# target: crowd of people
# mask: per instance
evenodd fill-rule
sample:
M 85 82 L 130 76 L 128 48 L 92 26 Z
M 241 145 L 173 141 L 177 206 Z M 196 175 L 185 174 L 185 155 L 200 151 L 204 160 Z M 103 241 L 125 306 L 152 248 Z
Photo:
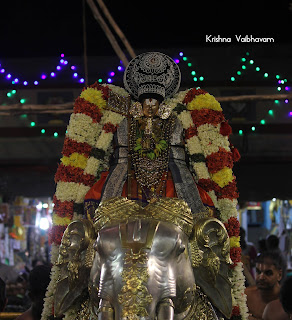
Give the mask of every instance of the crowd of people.
M 245 241 L 245 231 L 241 229 L 242 260 L 244 264 L 244 272 L 246 279 L 246 288 L 245 292 L 247 297 L 247 304 L 249 311 L 249 320 L 287 320 L 292 319 L 292 278 L 290 274 L 287 274 L 287 263 L 285 253 L 280 250 L 279 245 L 279 238 L 274 235 L 269 235 L 266 239 L 260 240 L 258 254 L 254 245 Z
M 21 274 L 7 280 L 6 273 L 2 272 L 4 280 L 0 277 L 0 312 L 8 312 L 16 314 L 21 314 L 15 319 L 20 320 L 40 320 L 43 307 L 43 301 L 50 278 L 51 267 L 47 263 L 35 262 L 31 271 L 21 273 Z M 13 273 L 12 269 L 3 267 L 8 274 Z

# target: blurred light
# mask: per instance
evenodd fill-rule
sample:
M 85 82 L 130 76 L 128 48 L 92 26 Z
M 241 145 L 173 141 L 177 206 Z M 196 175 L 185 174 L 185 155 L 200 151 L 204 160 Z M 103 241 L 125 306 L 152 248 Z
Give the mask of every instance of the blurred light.
M 38 85 L 39 84 L 38 81 L 34 81 L 34 85 Z
M 46 75 L 44 74 L 42 74 L 41 77 L 41 79 L 46 79 Z
M 268 73 L 264 73 L 264 77 L 267 78 L 268 77 Z
M 36 124 L 33 120 L 30 124 L 31 127 L 34 127 Z
M 102 83 L 102 79 L 101 78 L 97 80 L 99 81 L 97 82 Z
M 175 59 L 175 61 L 174 59 L 175 63 L 179 64 L 178 63 L 180 62 L 179 59 Z
M 273 116 L 274 115 L 274 111 L 271 109 L 268 111 L 269 115 Z
M 182 56 L 183 56 L 183 52 L 180 52 L 179 55 Z
M 65 60 L 63 58 L 62 60 L 61 58 L 60 63 L 63 64 Z
M 48 203 L 44 203 L 43 202 L 42 207 L 46 209 L 47 207 L 48 209 Z
M 26 99 L 22 98 L 21 100 L 20 98 L 20 103 L 22 103 L 22 104 L 26 102 Z
M 37 209 L 40 210 L 42 209 L 42 202 L 39 202 L 36 206 Z
M 241 75 L 241 71 L 237 71 L 237 74 L 240 75 Z
M 198 80 L 197 77 L 195 77 L 192 79 L 196 82 Z
M 231 77 L 231 81 L 235 81 L 235 77 Z
M 64 56 L 63 52 L 61 55 L 62 59 Z
M 7 74 L 6 77 L 8 79 L 9 79 L 13 76 L 11 74 Z
M 109 77 L 107 80 L 108 83 L 111 83 L 112 81 L 111 77 L 110 79 Z
M 6 70 L 2 68 L 0 71 L 2 73 L 6 72 L 4 71 Z
M 59 134 L 56 132 L 54 132 L 54 137 L 57 138 Z
M 12 94 L 15 94 L 16 92 L 15 88 L 14 90 L 11 91 Z
M 279 104 L 279 100 L 275 99 L 277 100 L 274 100 L 274 103 Z
M 25 81 L 24 80 L 23 85 L 27 86 L 25 85 L 28 85 L 28 83 L 29 82 Z
M 288 99 L 285 99 L 285 102 L 286 104 L 290 102 L 289 101 Z
M 73 77 L 77 78 L 75 77 L 78 77 L 78 73 L 74 73 L 73 76 Z
M 188 67 L 191 67 L 192 65 L 192 63 L 188 63 Z
M 251 130 L 254 131 L 256 130 L 255 126 L 252 126 Z
M 113 71 L 109 73 L 111 77 L 112 75 L 112 78 L 115 74 Z
M 17 79 L 16 77 L 14 80 L 15 83 L 18 83 L 19 81 L 18 77 Z
M 276 90 L 281 91 L 282 88 L 280 86 L 276 88 L 278 89 Z
M 41 133 L 44 134 L 45 133 L 45 129 L 41 129 Z
M 193 71 L 191 73 L 193 76 L 197 74 L 195 73 L 197 72 Z
M 288 114 L 288 115 L 292 117 L 292 112 L 291 110 Z
M 250 64 L 254 64 L 254 60 L 250 60 L 249 62 Z
M 276 79 L 280 79 L 280 75 L 276 75 Z
M 203 75 L 202 77 L 201 75 L 199 78 L 200 81 L 203 81 L 204 79 Z
M 46 217 L 42 217 L 41 219 L 40 217 L 39 228 L 43 230 L 48 230 L 49 228 L 49 222 L 47 218 Z
M 68 63 L 67 59 L 66 61 L 65 59 L 64 64 L 67 65 Z
M 242 69 L 245 70 L 246 68 L 246 66 L 244 65 L 242 65 Z
M 84 83 L 85 82 L 84 78 L 82 78 L 79 80 L 80 83 Z
M 56 68 L 57 70 L 61 70 L 61 66 L 58 65 Z
M 239 135 L 243 135 L 243 130 L 239 130 Z
M 287 91 L 291 90 L 290 89 L 290 87 L 286 86 L 285 89 Z
M 187 57 L 183 57 L 183 61 L 187 61 Z
M 124 69 L 120 66 L 119 66 L 116 68 L 120 71 L 122 71 Z
M 76 66 L 71 66 L 71 70 L 75 70 L 76 68 Z
M 53 72 L 52 71 L 50 75 L 52 76 L 50 77 L 55 77 L 55 73 Z
M 12 95 L 11 91 L 10 93 L 9 91 L 7 94 L 7 97 L 11 97 Z
M 242 58 L 241 61 L 244 62 L 246 61 L 246 58 Z
M 256 67 L 255 71 L 256 69 L 256 71 L 260 71 L 260 67 Z
M 265 125 L 266 121 L 263 119 L 259 122 L 263 125 Z

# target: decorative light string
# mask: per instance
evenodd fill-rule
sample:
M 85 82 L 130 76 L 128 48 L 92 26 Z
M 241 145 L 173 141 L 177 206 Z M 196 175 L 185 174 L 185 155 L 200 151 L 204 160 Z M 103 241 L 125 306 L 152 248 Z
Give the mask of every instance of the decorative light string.
M 261 67 L 255 63 L 254 59 L 250 59 L 250 53 L 246 52 L 244 56 L 240 59 L 242 63 L 241 67 L 236 71 L 236 75 L 232 75 L 230 78 L 231 83 L 236 81 L 236 80 L 241 78 L 248 69 L 253 68 L 253 70 L 257 73 L 261 73 L 262 75 L 262 80 L 274 78 L 276 82 L 276 89 L 278 92 L 283 91 L 290 91 L 291 88 L 287 85 L 288 80 L 286 79 L 288 78 L 283 78 L 278 74 L 272 74 L 272 75 L 267 72 L 263 72 Z M 269 109 L 267 113 L 268 116 L 273 117 L 274 117 L 274 109 Z M 267 119 L 266 118 L 262 118 L 259 123 L 261 125 L 265 125 L 267 121 Z M 281 105 L 279 100 L 274 100 L 274 102 L 277 106 Z M 257 127 L 253 126 L 250 128 L 252 132 L 256 132 L 256 128 Z M 244 132 L 241 128 L 238 133 L 243 136 Z M 288 117 L 292 117 L 292 111 L 288 111 Z M 289 103 L 289 99 L 285 99 L 283 103 L 287 104 Z
M 70 63 L 62 52 L 58 65 L 54 69 L 46 73 L 41 73 L 40 77 L 30 82 L 28 81 L 26 77 L 13 77 L 12 74 L 0 65 L 0 74 L 15 87 L 6 94 L 8 98 L 16 98 L 16 94 L 17 92 L 15 88 L 22 85 L 25 87 L 31 84 L 37 86 L 47 79 L 52 78 L 52 79 L 56 78 L 59 73 L 69 68 L 72 72 L 72 78 L 81 84 L 85 82 L 85 78 L 78 73 L 78 67 L 74 64 Z M 288 80 L 277 74 L 272 75 L 267 72 L 263 72 L 261 67 L 255 63 L 254 59 L 250 59 L 250 53 L 246 52 L 244 56 L 240 60 L 242 64 L 237 70 L 235 74 L 230 77 L 230 81 L 233 83 L 241 79 L 246 72 L 252 68 L 254 72 L 262 74 L 263 80 L 268 79 L 275 78 L 276 82 L 276 89 L 278 92 L 283 91 L 290 91 L 290 88 L 287 84 Z M 189 69 L 193 82 L 201 82 L 205 80 L 204 76 L 198 73 L 194 68 L 193 63 L 190 58 L 181 51 L 177 55 L 173 57 L 174 61 L 178 64 L 181 63 L 185 63 Z M 114 83 L 115 79 L 119 72 L 123 72 L 124 68 L 122 63 L 120 60 L 120 64 L 108 72 L 106 79 L 98 78 L 99 83 L 107 82 L 108 83 Z M 273 117 L 275 113 L 273 109 L 269 109 L 267 115 Z M 27 102 L 27 98 L 23 98 L 18 99 L 19 103 L 23 104 Z M 259 124 L 265 125 L 267 120 L 265 118 L 261 119 Z M 275 105 L 280 106 L 280 100 L 274 100 Z M 253 126 L 249 129 L 255 133 L 257 127 Z M 33 121 L 29 124 L 33 127 L 37 124 Z M 240 128 L 239 135 L 243 135 L 244 131 Z M 287 116 L 292 117 L 292 111 L 289 111 Z M 286 99 L 283 103 L 288 104 L 290 100 Z M 45 134 L 45 129 L 41 129 L 41 134 Z M 58 137 L 58 133 L 56 131 L 53 137 Z M 27 115 L 22 115 L 23 117 L 27 117 Z

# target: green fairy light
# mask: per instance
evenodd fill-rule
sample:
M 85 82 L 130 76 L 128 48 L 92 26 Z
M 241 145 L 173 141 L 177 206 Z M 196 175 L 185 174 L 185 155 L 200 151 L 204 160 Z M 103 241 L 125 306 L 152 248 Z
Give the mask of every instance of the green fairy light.
M 31 127 L 34 127 L 36 124 L 33 120 L 30 124 Z
M 256 71 L 260 71 L 260 67 L 256 67 L 255 69 Z
M 269 76 L 268 73 L 264 73 L 264 77 L 267 78 Z
M 188 65 L 188 67 L 191 67 L 192 65 L 193 64 L 189 62 Z
M 251 130 L 254 131 L 256 130 L 255 126 L 252 126 Z
M 187 57 L 183 57 L 183 61 L 187 61 Z
M 195 77 L 192 79 L 196 82 L 198 80 L 197 77 Z
M 56 139 L 59 135 L 58 132 L 54 132 L 54 136 Z
M 240 129 L 239 131 L 239 135 L 243 135 L 243 130 Z
M 246 68 L 246 66 L 244 65 L 242 65 L 242 69 L 245 70 Z
M 203 75 L 202 77 L 201 75 L 199 78 L 200 81 L 203 81 L 204 79 Z
M 193 76 L 197 74 L 195 73 L 197 72 L 193 71 L 191 73 Z
M 259 122 L 263 125 L 267 124 L 265 123 L 267 122 L 263 119 Z
M 235 81 L 235 77 L 231 77 L 231 81 Z
M 269 115 L 273 116 L 274 115 L 274 111 L 271 109 L 268 111 Z
M 237 71 L 237 74 L 240 75 L 243 73 L 241 71 Z
M 44 134 L 45 134 L 45 129 L 41 129 L 41 133 Z
M 275 105 L 276 104 L 279 104 L 279 100 L 275 99 L 277 100 L 274 100 Z
M 250 60 L 249 62 L 250 64 L 254 64 L 254 60 Z
M 7 97 L 11 98 L 10 97 L 13 95 L 11 94 L 13 93 L 9 92 L 7 93 Z
M 244 62 L 246 61 L 246 58 L 242 58 L 241 61 Z

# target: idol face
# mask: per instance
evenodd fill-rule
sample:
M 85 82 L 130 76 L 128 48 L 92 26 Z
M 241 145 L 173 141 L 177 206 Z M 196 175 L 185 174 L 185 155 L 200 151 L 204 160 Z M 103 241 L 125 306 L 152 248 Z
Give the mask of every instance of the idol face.
M 153 117 L 157 114 L 159 106 L 159 101 L 153 98 L 146 98 L 148 99 L 144 99 L 142 102 L 143 113 L 145 117 Z
M 256 266 L 256 286 L 261 290 L 269 290 L 273 289 L 274 286 L 279 283 L 282 277 L 282 271 L 277 269 L 273 263 L 272 265 L 272 261 L 267 260 L 263 262 L 265 263 L 257 263 Z

